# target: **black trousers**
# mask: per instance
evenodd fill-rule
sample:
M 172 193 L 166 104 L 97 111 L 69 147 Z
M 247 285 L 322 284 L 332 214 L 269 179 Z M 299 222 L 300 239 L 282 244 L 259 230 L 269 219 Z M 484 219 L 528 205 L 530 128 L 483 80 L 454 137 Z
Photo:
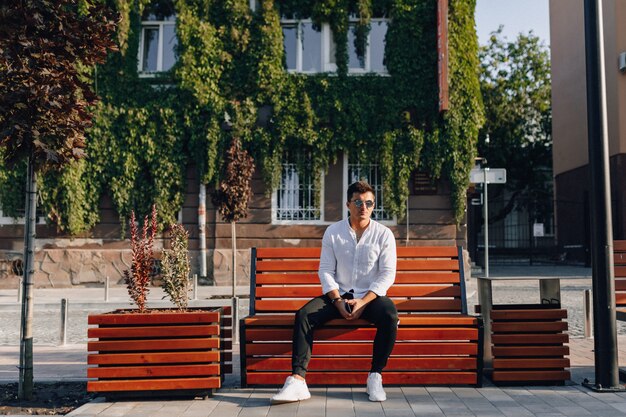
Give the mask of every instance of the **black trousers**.
M 311 300 L 296 313 L 294 326 L 293 339 L 292 373 L 305 377 L 312 350 L 314 330 L 331 319 L 341 318 L 340 314 L 327 295 L 322 295 Z M 385 296 L 379 296 L 367 305 L 362 313 L 361 318 L 373 323 L 377 329 L 374 341 L 372 362 L 370 372 L 376 372 L 381 373 L 386 364 L 395 344 L 397 334 L 398 318 L 397 310 L 392 300 Z

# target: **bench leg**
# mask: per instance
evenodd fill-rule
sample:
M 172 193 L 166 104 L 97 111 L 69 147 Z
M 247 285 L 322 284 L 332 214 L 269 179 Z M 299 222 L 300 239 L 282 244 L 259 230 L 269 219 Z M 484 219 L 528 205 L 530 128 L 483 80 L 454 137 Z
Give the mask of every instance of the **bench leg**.
M 484 359 L 484 325 L 484 321 L 482 317 L 478 317 L 478 338 L 477 369 L 477 379 L 476 388 L 482 388 L 483 384 Z
M 247 388 L 247 376 L 246 345 L 246 331 L 245 320 L 241 318 L 240 322 L 239 331 L 240 335 L 239 339 L 240 347 L 240 383 L 242 388 Z

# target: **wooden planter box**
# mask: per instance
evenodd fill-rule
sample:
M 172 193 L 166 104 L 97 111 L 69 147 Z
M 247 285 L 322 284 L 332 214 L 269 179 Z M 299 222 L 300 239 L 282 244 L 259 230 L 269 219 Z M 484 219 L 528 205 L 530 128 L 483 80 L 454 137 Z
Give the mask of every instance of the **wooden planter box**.
M 182 312 L 171 310 L 153 310 L 146 313 L 139 313 L 134 310 L 119 310 L 113 313 L 88 315 L 88 324 L 97 326 L 88 328 L 88 377 L 87 391 L 92 392 L 147 394 L 153 391 L 173 391 L 172 394 L 202 393 L 208 395 L 221 386 L 223 358 L 220 351 L 221 347 L 220 331 L 222 322 L 222 308 L 213 308 L 203 310 L 193 309 Z
M 570 365 L 568 344 L 569 340 L 567 318 L 567 310 L 561 309 L 559 305 L 544 305 L 497 305 L 491 310 L 493 366 L 492 381 L 498 385 L 517 384 L 535 385 L 540 384 L 552 384 L 563 385 L 571 376 L 568 369 Z

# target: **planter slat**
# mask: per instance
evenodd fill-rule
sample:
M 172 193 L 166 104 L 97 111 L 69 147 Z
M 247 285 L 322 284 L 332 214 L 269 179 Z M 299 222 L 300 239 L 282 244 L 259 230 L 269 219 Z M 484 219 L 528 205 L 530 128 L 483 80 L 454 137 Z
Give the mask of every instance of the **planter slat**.
M 207 378 L 189 378 L 171 379 L 139 380 L 127 380 L 111 381 L 107 380 L 101 381 L 88 381 L 86 389 L 90 392 L 108 392 L 131 391 L 166 390 L 173 390 L 210 389 L 219 388 L 221 383 L 219 377 L 209 377 Z
M 219 335 L 220 327 L 218 323 L 213 325 L 177 326 L 159 326 L 137 327 L 110 327 L 92 328 L 88 329 L 88 338 L 101 338 L 122 339 L 148 337 L 170 337 L 193 336 L 198 336 Z
M 88 364 L 110 365 L 121 364 L 137 364 L 188 363 L 196 363 L 219 362 L 220 358 L 220 351 L 207 351 L 205 352 L 175 352 L 153 353 L 112 354 L 94 354 L 88 355 Z
M 165 351 L 178 350 L 207 349 L 220 347 L 219 339 L 213 338 L 196 338 L 192 339 L 186 338 L 182 339 L 159 339 L 137 340 L 94 341 L 88 342 L 87 348 L 89 352 L 103 352 L 114 351 L 118 352 L 129 351 L 154 351 L 161 350 Z
M 153 323 L 161 325 L 163 324 L 186 323 L 215 323 L 219 321 L 219 312 L 204 311 L 200 312 L 196 311 L 174 312 L 165 312 L 137 313 L 138 310 L 122 310 L 118 313 L 100 314 L 90 315 L 88 318 L 88 324 L 109 325 L 140 324 L 148 324 Z
M 220 368 L 218 364 L 207 364 L 201 365 L 195 364 L 193 365 L 178 365 L 174 366 L 170 365 L 154 366 L 135 366 L 113 367 L 91 367 L 87 369 L 87 374 L 88 378 L 100 378 L 104 379 L 113 378 L 120 379 L 118 378 L 151 377 L 193 376 L 220 376 Z

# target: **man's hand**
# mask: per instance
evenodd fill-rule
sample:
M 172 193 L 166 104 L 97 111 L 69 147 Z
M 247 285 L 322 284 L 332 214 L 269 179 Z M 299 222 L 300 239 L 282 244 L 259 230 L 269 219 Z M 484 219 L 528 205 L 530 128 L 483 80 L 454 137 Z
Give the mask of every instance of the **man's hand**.
M 347 301 L 350 301 L 348 300 L 341 300 L 336 302 L 335 305 L 344 319 L 349 320 L 353 319 L 353 314 L 347 310 Z
M 364 299 L 352 299 L 348 300 L 344 301 L 351 306 L 352 312 L 350 316 L 351 317 L 346 319 L 349 320 L 354 320 L 359 319 L 362 314 L 367 303 Z

